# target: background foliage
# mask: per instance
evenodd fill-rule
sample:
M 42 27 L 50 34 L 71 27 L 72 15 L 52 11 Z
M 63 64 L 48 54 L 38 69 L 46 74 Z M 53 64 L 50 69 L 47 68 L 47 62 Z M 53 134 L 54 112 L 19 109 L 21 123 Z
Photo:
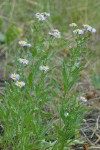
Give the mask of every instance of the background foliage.
M 54 27 L 59 29 L 59 30 L 64 32 L 64 31 L 68 33 L 69 28 L 69 24 L 73 22 L 79 23 L 81 24 L 86 23 L 96 28 L 97 30 L 97 34 L 93 38 L 90 43 L 89 48 L 91 50 L 91 60 L 88 62 L 91 69 L 91 62 L 94 66 L 94 68 L 92 68 L 92 70 L 93 76 L 97 76 L 98 79 L 98 74 L 100 73 L 99 68 L 99 57 L 100 53 L 99 48 L 99 43 L 100 25 L 98 21 L 100 17 L 99 13 L 100 9 L 100 1 L 98 0 L 69 0 L 40 0 L 36 0 L 38 1 L 32 0 L 4 0 L 6 1 L 0 0 L 0 42 L 5 44 L 0 46 L 1 48 L 0 47 L 1 54 L 6 52 L 6 68 L 10 69 L 11 62 L 16 54 L 16 47 L 17 49 L 15 40 L 20 39 L 20 35 L 24 39 L 28 37 L 26 36 L 30 36 L 30 32 L 28 31 L 31 29 L 27 29 L 27 26 L 33 22 L 34 22 L 33 17 L 35 12 L 41 12 L 45 11 L 51 13 L 51 17 L 49 21 L 51 22 L 51 26 L 53 25 Z M 2 60 L 0 63 L 0 67 L 2 68 Z M 10 55 L 11 52 L 14 55 Z M 13 48 L 10 47 L 13 45 Z M 7 72 L 9 72 L 8 69 Z

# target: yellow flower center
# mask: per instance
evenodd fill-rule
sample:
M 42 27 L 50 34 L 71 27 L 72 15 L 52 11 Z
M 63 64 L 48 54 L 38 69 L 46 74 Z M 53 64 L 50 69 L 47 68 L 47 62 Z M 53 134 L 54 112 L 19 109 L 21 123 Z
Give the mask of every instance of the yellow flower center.
M 40 16 L 41 20 L 43 17 L 41 14 Z
M 18 85 L 21 86 L 22 86 L 22 82 L 18 82 Z
M 56 33 L 56 36 L 59 36 L 59 33 Z
M 17 77 L 15 73 L 13 76 L 13 78 L 16 78 Z
M 23 62 L 27 61 L 25 60 L 27 59 L 22 59 Z
M 85 97 L 81 97 L 82 100 L 85 100 Z
M 46 69 L 46 66 L 43 66 L 43 69 Z
M 76 29 L 77 34 L 79 31 L 79 29 Z
M 75 23 L 72 23 L 72 25 L 75 25 Z
M 26 43 L 23 41 L 21 41 L 21 45 L 24 45 Z

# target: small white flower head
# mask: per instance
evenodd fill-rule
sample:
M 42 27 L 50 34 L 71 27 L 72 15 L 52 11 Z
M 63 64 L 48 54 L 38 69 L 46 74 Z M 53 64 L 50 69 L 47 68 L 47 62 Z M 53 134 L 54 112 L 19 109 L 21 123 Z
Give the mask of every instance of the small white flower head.
M 86 24 L 83 24 L 83 26 L 86 30 L 91 32 L 92 31 L 92 27 Z
M 87 102 L 87 99 L 85 97 L 81 96 L 80 99 L 82 102 Z
M 20 59 L 18 59 L 21 64 L 26 64 L 26 65 L 30 62 L 26 59 L 18 58 Z
M 46 71 L 46 73 L 49 69 L 49 67 L 47 66 L 41 66 L 38 68 L 42 71 Z
M 20 40 L 18 43 L 20 44 L 18 45 L 25 46 L 27 45 L 27 42 L 25 41 Z
M 77 27 L 77 24 L 76 23 L 72 23 L 68 25 L 71 27 Z
M 55 32 L 54 31 L 53 36 L 57 38 L 61 38 L 61 33 L 59 32 Z
M 83 23 L 83 27 L 88 31 L 92 33 L 95 33 L 96 31 L 96 29 L 91 27 L 90 25 L 84 24 Z
M 25 82 L 21 81 L 17 81 L 16 83 L 16 87 L 17 86 L 21 88 L 25 86 Z
M 25 41 L 20 40 L 18 43 L 20 43 L 18 44 L 24 47 L 27 46 L 27 47 L 31 47 L 31 44 L 30 44 Z
M 35 16 L 39 21 L 43 21 L 47 19 L 46 18 L 50 16 L 50 13 L 42 12 L 44 13 L 36 13 Z
M 65 117 L 69 116 L 69 114 L 70 113 L 66 112 L 64 113 Z
M 40 13 L 36 13 L 35 16 L 39 21 L 43 21 L 47 18 L 43 15 L 45 14 Z
M 74 34 L 83 35 L 84 33 L 84 31 L 80 29 L 77 29 L 73 31 Z
M 46 18 L 45 19 L 44 15 L 40 14 L 38 17 L 39 22 L 40 21 L 44 21 Z
M 14 81 L 19 80 L 20 77 L 19 74 L 13 73 L 15 74 L 11 74 L 10 77 L 10 78 L 14 80 Z
M 48 33 L 56 38 L 61 38 L 61 32 L 58 31 L 60 30 L 54 29 L 50 32 Z

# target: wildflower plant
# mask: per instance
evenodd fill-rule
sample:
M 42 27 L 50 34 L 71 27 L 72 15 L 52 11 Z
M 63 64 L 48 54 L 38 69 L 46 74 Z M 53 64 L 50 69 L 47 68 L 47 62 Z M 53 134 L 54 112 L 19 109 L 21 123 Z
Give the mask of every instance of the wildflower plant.
M 65 150 L 70 149 L 70 146 L 74 144 L 77 139 L 77 134 L 79 134 L 80 124 L 83 122 L 85 110 L 84 103 L 80 103 L 82 101 L 86 102 L 87 100 L 82 95 L 79 99 L 79 94 L 74 89 L 75 83 L 80 79 L 79 72 L 84 69 L 84 64 L 81 60 L 82 57 L 86 57 L 87 50 L 86 47 L 86 43 L 90 36 L 85 29 L 78 29 L 74 30 L 71 27 L 73 40 L 75 44 L 73 47 L 70 40 L 68 41 L 59 30 L 55 29 L 52 30 L 46 21 L 46 19 L 51 15 L 48 13 L 36 13 L 35 15 L 36 19 L 35 23 L 31 26 L 33 34 L 33 41 L 29 39 L 32 43 L 30 44 L 24 41 L 19 41 L 19 48 L 27 47 L 24 52 L 20 50 L 17 57 L 16 56 L 15 71 L 16 73 L 10 75 L 11 80 L 11 84 L 5 82 L 6 90 L 6 94 L 2 98 L 3 102 L 0 106 L 0 120 L 3 127 L 3 134 L 0 138 L 0 142 L 3 149 L 9 148 L 10 147 L 15 150 Z M 61 49 L 63 45 L 70 50 L 70 56 L 65 56 L 58 62 L 56 58 L 57 53 L 55 50 L 58 45 Z M 72 23 L 70 26 L 73 27 L 77 27 L 77 25 Z M 57 73 L 60 78 L 55 75 Z M 29 59 L 22 59 L 27 57 Z M 44 20 L 46 22 L 40 22 Z M 34 41 L 34 45 L 32 44 Z M 34 37 L 37 36 L 37 38 Z

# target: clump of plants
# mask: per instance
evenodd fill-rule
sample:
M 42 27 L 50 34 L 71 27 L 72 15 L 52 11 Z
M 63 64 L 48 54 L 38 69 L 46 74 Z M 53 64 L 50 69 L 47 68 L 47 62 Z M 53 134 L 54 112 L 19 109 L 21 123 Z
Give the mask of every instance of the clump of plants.
M 14 71 L 10 75 L 11 83 L 5 83 L 6 88 L 6 92 L 4 96 L 2 96 L 2 102 L 0 105 L 0 123 L 3 131 L 0 137 L 0 146 L 4 149 L 9 148 L 15 150 L 68 150 L 77 140 L 77 136 L 79 133 L 80 125 L 84 119 L 85 108 L 83 103 L 87 101 L 85 97 L 81 96 L 72 89 L 80 78 L 80 71 L 84 69 L 84 61 L 82 61 L 82 58 L 86 57 L 88 52 L 86 45 L 90 37 L 91 33 L 97 32 L 95 31 L 97 30 L 88 25 L 83 24 L 82 29 L 78 29 L 78 25 L 75 23 L 70 24 L 71 32 L 73 43 L 62 33 L 57 29 L 53 29 L 49 23 L 48 18 L 50 17 L 50 13 L 35 13 L 35 23 L 31 24 L 30 31 L 31 34 L 27 36 L 27 42 L 22 39 L 18 42 L 19 46 L 16 57 Z M 63 45 L 69 49 L 69 57 L 67 54 L 58 61 L 56 59 L 57 52 L 57 48 L 61 48 Z M 57 77 L 60 76 L 60 79 Z

